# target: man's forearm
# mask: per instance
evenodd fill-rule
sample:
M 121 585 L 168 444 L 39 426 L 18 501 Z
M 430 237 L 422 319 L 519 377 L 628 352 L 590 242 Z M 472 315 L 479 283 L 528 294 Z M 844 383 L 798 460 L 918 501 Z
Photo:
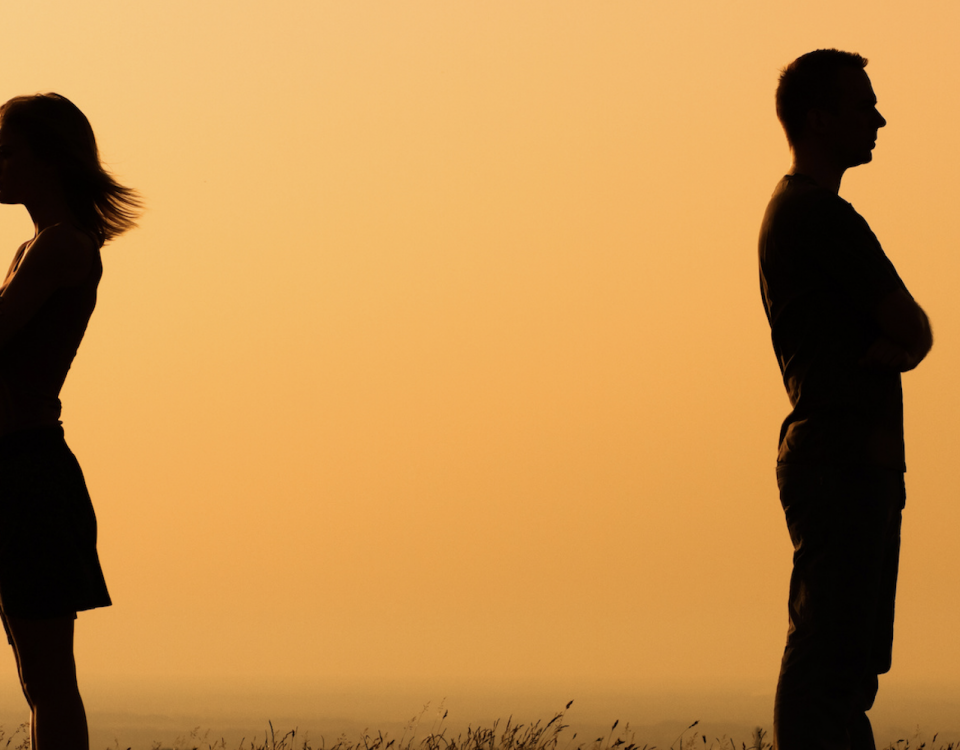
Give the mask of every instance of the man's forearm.
M 903 290 L 898 290 L 884 298 L 877 309 L 877 320 L 880 331 L 880 337 L 866 352 L 863 360 L 865 364 L 893 367 L 901 371 L 911 370 L 923 360 L 932 347 L 932 333 L 928 317 L 911 296 Z
M 867 350 L 859 363 L 864 366 L 883 367 L 905 372 L 913 369 L 926 357 L 932 346 L 932 335 L 927 317 L 923 313 L 924 333 L 916 338 L 912 347 L 906 347 L 883 336 L 877 338 Z

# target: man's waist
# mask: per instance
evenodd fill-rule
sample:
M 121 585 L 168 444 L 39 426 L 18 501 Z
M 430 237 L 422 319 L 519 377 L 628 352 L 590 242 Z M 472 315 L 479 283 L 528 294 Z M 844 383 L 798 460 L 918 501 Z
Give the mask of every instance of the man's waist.
M 818 464 L 870 466 L 901 471 L 905 471 L 905 456 L 902 423 L 880 424 L 861 424 L 848 418 L 834 419 L 824 416 L 795 420 L 788 417 L 781 431 L 778 456 L 778 463 L 814 463 Z

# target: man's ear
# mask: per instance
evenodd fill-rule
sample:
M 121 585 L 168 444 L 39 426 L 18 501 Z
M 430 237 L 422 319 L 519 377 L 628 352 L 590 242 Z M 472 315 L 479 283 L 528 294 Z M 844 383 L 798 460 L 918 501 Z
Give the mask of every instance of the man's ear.
M 807 111 L 806 126 L 811 133 L 822 134 L 828 131 L 831 127 L 834 115 L 828 111 L 817 108 L 813 108 Z

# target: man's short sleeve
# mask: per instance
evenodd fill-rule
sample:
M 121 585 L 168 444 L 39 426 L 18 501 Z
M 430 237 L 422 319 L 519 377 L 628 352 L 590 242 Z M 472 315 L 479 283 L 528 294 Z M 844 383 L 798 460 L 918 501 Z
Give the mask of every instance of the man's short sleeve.
M 884 253 L 880 244 L 864 219 L 845 201 L 835 196 L 829 196 L 818 201 L 801 224 L 795 249 L 803 256 L 795 259 L 795 268 L 806 278 L 803 285 L 815 288 L 819 287 L 849 300 L 862 312 L 873 315 L 882 299 L 895 290 L 906 290 L 894 267 Z

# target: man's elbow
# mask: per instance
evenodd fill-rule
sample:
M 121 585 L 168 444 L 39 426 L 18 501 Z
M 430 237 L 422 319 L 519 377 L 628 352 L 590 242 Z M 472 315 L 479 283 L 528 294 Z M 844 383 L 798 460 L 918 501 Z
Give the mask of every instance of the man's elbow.
M 901 368 L 902 372 L 913 370 L 922 362 L 931 350 L 933 343 L 932 332 L 927 315 L 917 306 L 920 318 L 918 328 L 909 341 L 904 346 L 907 355 L 906 366 Z
M 918 305 L 917 309 L 920 319 L 921 329 L 917 337 L 915 351 L 918 364 L 925 358 L 932 348 L 933 344 L 933 340 L 932 331 L 928 317 L 922 309 L 921 310 Z

